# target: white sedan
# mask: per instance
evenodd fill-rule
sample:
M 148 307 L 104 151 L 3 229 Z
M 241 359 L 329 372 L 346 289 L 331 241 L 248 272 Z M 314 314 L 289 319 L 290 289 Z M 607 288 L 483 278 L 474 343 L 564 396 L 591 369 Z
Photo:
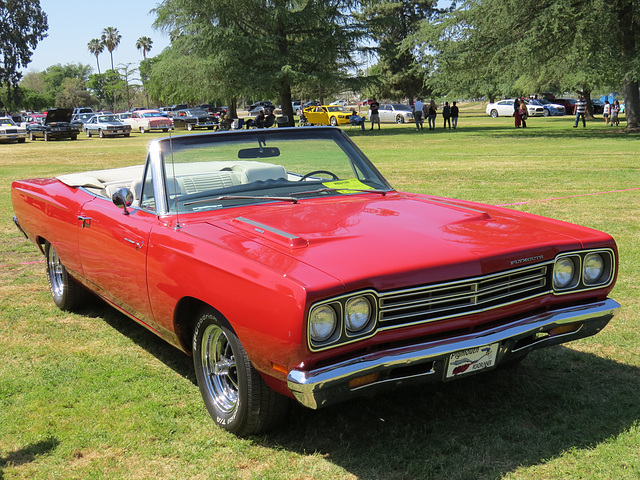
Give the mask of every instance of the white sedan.
M 381 104 L 379 110 L 380 123 L 397 123 L 399 124 L 413 122 L 415 121 L 411 106 L 403 104 Z M 370 119 L 370 110 L 368 114 L 368 119 Z
M 486 108 L 486 113 L 494 118 L 501 116 L 513 116 L 514 110 L 514 103 L 515 99 L 504 99 L 497 102 L 488 104 Z M 544 116 L 544 107 L 541 105 L 537 105 L 527 102 L 528 116 Z
M 15 140 L 19 143 L 25 143 L 27 136 L 27 131 L 25 127 L 19 126 L 15 123 L 11 117 L 0 117 L 0 141 L 10 141 Z

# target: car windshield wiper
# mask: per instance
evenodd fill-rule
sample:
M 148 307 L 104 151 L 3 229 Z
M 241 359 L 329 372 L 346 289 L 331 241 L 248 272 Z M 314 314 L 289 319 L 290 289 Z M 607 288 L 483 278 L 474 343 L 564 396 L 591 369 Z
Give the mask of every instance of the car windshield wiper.
M 288 201 L 294 203 L 298 203 L 299 199 L 289 196 L 255 196 L 233 195 L 224 195 L 215 197 L 191 201 L 192 202 L 185 202 L 183 206 L 186 206 L 214 201 L 227 200 L 259 200 L 282 201 Z
M 388 192 L 386 190 L 374 189 L 359 189 L 344 187 L 340 188 L 324 188 L 313 190 L 301 192 L 294 192 L 290 195 L 302 195 L 320 193 L 335 192 L 346 191 L 366 193 L 373 193 L 380 194 L 385 197 Z

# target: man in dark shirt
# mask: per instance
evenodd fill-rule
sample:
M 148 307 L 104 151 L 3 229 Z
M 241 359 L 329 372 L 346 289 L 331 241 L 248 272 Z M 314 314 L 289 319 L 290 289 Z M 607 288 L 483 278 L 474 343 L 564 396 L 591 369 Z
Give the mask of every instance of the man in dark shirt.
M 455 100 L 452 104 L 450 111 L 451 116 L 452 128 L 455 129 L 457 128 L 457 124 L 459 113 L 459 108 L 456 103 Z
M 373 130 L 374 124 L 375 123 L 379 124 L 378 125 L 378 129 L 380 130 L 380 128 L 379 109 L 380 105 L 374 97 L 373 101 L 370 105 L 370 107 L 371 130 Z

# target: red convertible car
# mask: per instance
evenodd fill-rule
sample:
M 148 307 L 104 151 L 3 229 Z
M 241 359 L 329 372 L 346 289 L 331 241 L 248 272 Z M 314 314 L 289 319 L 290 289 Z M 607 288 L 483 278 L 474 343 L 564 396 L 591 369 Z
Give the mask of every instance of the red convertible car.
M 79 307 L 88 289 L 193 358 L 197 380 L 206 407 L 218 425 L 241 436 L 268 430 L 280 421 L 291 398 L 314 409 L 397 386 L 461 378 L 518 362 L 533 350 L 594 335 L 605 327 L 620 305 L 608 297 L 617 276 L 618 256 L 615 241 L 605 233 L 555 220 L 478 203 L 395 191 L 344 132 L 331 126 L 199 134 L 152 140 L 145 163 L 128 167 L 13 182 L 12 195 L 16 224 L 46 257 L 46 269 L 53 301 L 65 311 Z

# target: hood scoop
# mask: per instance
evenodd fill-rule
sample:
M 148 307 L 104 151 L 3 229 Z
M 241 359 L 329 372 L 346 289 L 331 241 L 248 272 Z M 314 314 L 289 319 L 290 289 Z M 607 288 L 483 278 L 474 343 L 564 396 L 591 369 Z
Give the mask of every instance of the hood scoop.
M 293 249 L 307 247 L 309 243 L 308 240 L 299 236 L 250 219 L 243 217 L 235 217 L 230 223 L 239 229 L 278 243 L 283 244 Z

